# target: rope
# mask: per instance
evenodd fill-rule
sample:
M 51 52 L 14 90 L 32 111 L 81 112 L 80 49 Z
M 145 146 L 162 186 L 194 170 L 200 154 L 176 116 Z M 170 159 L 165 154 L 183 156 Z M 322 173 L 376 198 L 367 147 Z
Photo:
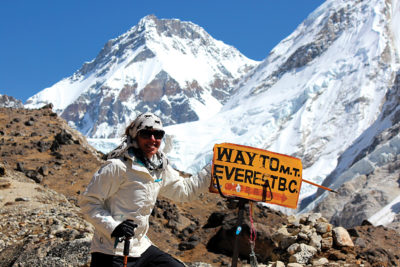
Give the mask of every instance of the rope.
M 249 256 L 250 260 L 250 267 L 258 267 L 257 257 L 254 251 L 256 238 L 256 231 L 254 226 L 253 213 L 253 203 L 254 202 L 250 201 L 249 209 L 251 226 L 250 229 L 250 241 L 251 251 Z M 233 252 L 232 261 L 232 266 L 235 267 L 237 266 L 238 250 L 238 236 L 242 230 L 241 223 L 243 212 L 244 203 L 244 199 L 239 200 L 239 212 L 238 225 L 236 231 L 236 235 Z M 273 197 L 272 194 L 272 190 L 267 180 L 267 181 L 263 189 L 263 198 L 265 201 L 267 194 L 268 189 L 270 193 L 269 196 L 271 201 Z M 221 188 L 218 177 L 214 176 L 217 184 L 217 188 L 219 193 L 223 198 L 232 199 L 231 197 L 227 197 L 222 193 Z
M 265 182 L 263 186 L 262 199 L 263 202 L 272 201 L 273 197 L 272 189 L 269 183 L 268 179 L 264 179 L 265 178 L 271 177 L 271 175 L 264 173 L 266 174 L 263 174 L 263 180 L 265 180 Z M 267 198 L 268 196 L 268 200 Z
M 256 237 L 256 233 L 254 225 L 253 214 L 253 203 L 251 200 L 250 203 L 249 207 L 250 211 L 249 210 L 250 216 L 249 214 L 250 218 L 251 225 L 250 232 L 250 243 L 255 243 Z
M 254 226 L 253 213 L 253 203 L 254 202 L 250 201 L 249 210 L 250 224 L 251 222 L 250 233 L 250 240 L 251 252 L 249 256 L 250 256 L 250 266 L 253 267 L 257 267 L 258 265 L 258 264 L 254 249 L 255 247 L 256 235 L 256 231 Z

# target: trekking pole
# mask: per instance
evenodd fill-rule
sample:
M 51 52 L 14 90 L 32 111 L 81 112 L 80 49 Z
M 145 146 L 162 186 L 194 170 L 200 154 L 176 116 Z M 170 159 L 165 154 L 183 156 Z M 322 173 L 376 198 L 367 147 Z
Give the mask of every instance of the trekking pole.
M 130 241 L 131 237 L 130 236 L 126 236 L 125 238 L 124 245 L 123 253 L 124 257 L 123 262 L 123 267 L 127 267 L 128 258 L 130 247 Z

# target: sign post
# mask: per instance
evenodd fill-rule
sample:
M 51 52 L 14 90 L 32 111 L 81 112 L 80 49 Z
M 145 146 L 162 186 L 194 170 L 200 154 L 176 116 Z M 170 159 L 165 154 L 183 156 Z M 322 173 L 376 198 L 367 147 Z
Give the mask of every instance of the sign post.
M 223 143 L 214 145 L 212 168 L 212 179 L 209 190 L 214 193 L 220 193 L 223 197 L 230 198 L 234 198 L 239 200 L 239 207 L 236 234 L 232 262 L 232 267 L 237 267 L 238 251 L 238 241 L 241 229 L 245 204 L 251 201 L 265 202 L 291 208 L 296 209 L 298 202 L 302 181 L 332 192 L 338 193 L 331 189 L 306 180 L 302 179 L 302 164 L 300 159 L 286 155 L 256 148 L 228 143 Z M 252 251 L 254 259 L 253 243 Z
M 234 246 L 232 258 L 232 267 L 236 267 L 237 265 L 239 250 L 239 236 L 241 232 L 241 227 L 243 220 L 243 216 L 246 202 L 247 204 L 248 202 L 248 200 L 241 198 L 239 199 L 238 210 L 238 216 L 236 228 L 236 233 Z
M 291 208 L 297 208 L 302 179 L 302 167 L 301 160 L 293 157 L 251 147 L 226 143 L 214 145 L 214 150 L 212 172 L 212 181 L 210 187 L 210 192 L 219 193 L 224 197 L 229 197 L 239 199 L 239 206 L 236 233 L 232 259 L 232 267 L 236 267 L 237 265 L 239 250 L 239 238 L 242 223 L 245 204 L 251 201 L 259 201 L 283 206 Z

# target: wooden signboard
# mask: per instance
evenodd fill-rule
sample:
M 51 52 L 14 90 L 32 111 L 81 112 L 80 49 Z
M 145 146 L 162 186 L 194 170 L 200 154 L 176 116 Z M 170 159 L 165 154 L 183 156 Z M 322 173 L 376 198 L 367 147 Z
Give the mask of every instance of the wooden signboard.
M 265 202 L 295 209 L 297 208 L 298 201 L 302 180 L 302 164 L 300 159 L 285 155 L 251 147 L 227 143 L 223 143 L 214 145 L 212 173 L 212 181 L 210 187 L 210 192 L 218 193 L 218 183 L 222 193 L 226 196 L 232 196 L 260 202 Z

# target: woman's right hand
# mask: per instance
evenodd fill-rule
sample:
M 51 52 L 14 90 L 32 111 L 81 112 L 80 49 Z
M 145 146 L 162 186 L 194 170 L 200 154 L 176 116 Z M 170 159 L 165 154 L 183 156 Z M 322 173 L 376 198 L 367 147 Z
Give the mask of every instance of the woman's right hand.
M 129 237 L 129 238 L 134 236 L 134 231 L 137 226 L 138 225 L 134 223 L 133 220 L 125 220 L 116 227 L 111 234 L 111 237 L 117 237 L 115 238 L 124 237 Z

